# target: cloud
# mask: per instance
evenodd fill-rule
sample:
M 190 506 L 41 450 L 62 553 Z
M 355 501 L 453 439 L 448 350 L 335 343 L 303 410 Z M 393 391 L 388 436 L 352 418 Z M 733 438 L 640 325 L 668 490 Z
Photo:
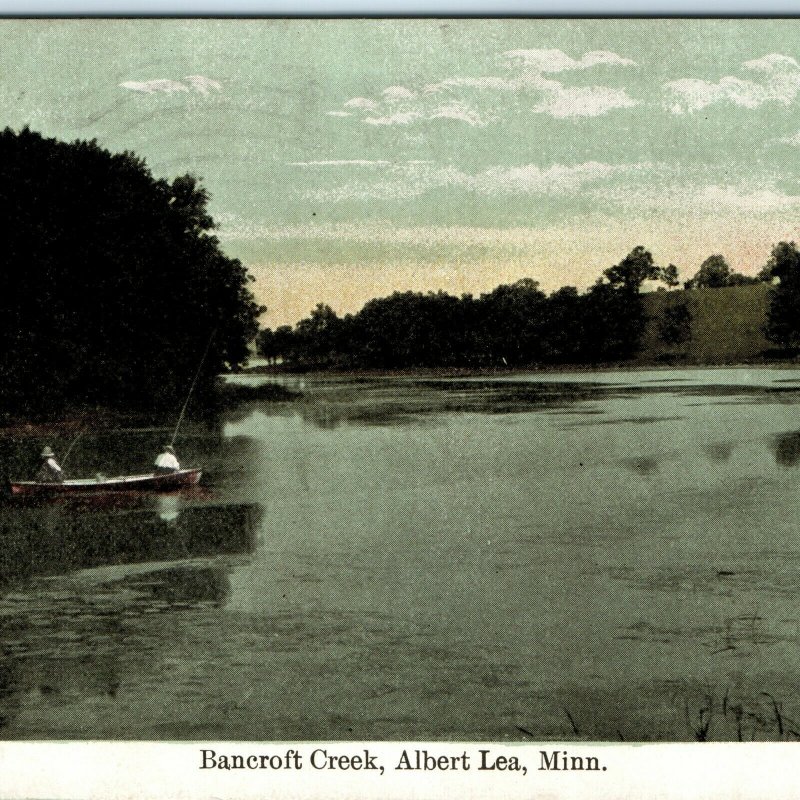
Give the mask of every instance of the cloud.
M 395 85 L 384 88 L 377 98 L 355 97 L 343 103 L 344 112 L 326 112 L 333 117 L 361 112 L 361 122 L 373 126 L 408 126 L 448 119 L 474 127 L 482 127 L 498 119 L 509 105 L 500 96 L 512 93 L 520 94 L 518 104 L 526 105 L 530 113 L 547 115 L 560 119 L 599 116 L 615 109 L 629 108 L 639 103 L 623 89 L 600 86 L 570 87 L 545 75 L 573 70 L 584 70 L 602 65 L 618 67 L 635 65 L 632 60 L 608 51 L 590 51 L 577 60 L 558 49 L 512 50 L 502 54 L 505 74 L 489 76 L 460 76 L 450 77 L 415 88 Z
M 213 91 L 218 92 L 222 91 L 222 84 L 218 81 L 199 75 L 195 75 L 191 76 L 187 76 L 185 79 L 194 90 L 202 94 L 208 94 Z
M 143 82 L 133 81 L 127 81 L 119 84 L 120 87 L 135 91 L 151 94 L 156 93 L 165 93 L 170 94 L 174 92 L 188 92 L 190 88 L 181 82 L 168 79 L 155 79 Z
M 780 138 L 776 140 L 779 143 L 788 145 L 793 146 L 800 146 L 800 131 L 790 136 Z
M 416 98 L 417 93 L 401 86 L 391 86 L 384 89 L 382 93 L 383 97 L 389 100 L 404 100 Z
M 713 216 L 721 214 L 746 217 L 770 215 L 796 214 L 800 209 L 800 195 L 791 195 L 772 185 L 735 186 L 727 184 L 685 184 L 659 185 L 657 189 L 638 186 L 624 186 L 607 189 L 594 189 L 591 194 L 600 208 L 634 211 L 639 214 L 653 213 L 674 215 Z
M 800 212 L 800 195 L 788 193 L 772 180 L 745 180 L 734 185 L 726 180 L 725 171 L 705 168 L 690 174 L 666 163 L 646 162 L 615 164 L 592 161 L 570 164 L 496 166 L 472 174 L 451 165 L 414 161 L 399 162 L 348 160 L 331 160 L 318 162 L 295 162 L 297 166 L 361 170 L 354 174 L 345 173 L 340 184 L 302 192 L 302 198 L 310 202 L 327 203 L 411 200 L 437 191 L 498 199 L 514 197 L 537 196 L 567 201 L 577 198 L 587 202 L 599 213 L 628 216 L 664 215 L 673 218 L 683 218 L 688 214 L 700 218 L 721 214 L 738 217 L 782 217 Z M 794 143 L 800 146 L 800 135 Z
M 556 81 L 547 81 L 548 87 L 543 87 L 544 95 L 542 99 L 532 110 L 536 113 L 546 113 L 556 118 L 595 117 L 614 109 L 629 108 L 639 104 L 622 89 L 595 86 L 585 87 L 566 87 Z
M 396 112 L 387 116 L 379 117 L 366 117 L 363 121 L 364 123 L 376 126 L 409 125 L 416 120 L 422 118 L 421 113 L 414 111 L 405 111 L 403 112 Z
M 494 167 L 476 174 L 470 174 L 453 167 L 415 161 L 389 164 L 377 181 L 353 180 L 335 187 L 304 192 L 304 199 L 316 202 L 329 202 L 412 199 L 442 188 L 454 188 L 471 194 L 499 197 L 513 195 L 568 195 L 577 193 L 589 185 L 608 180 L 613 177 L 653 171 L 654 165 L 648 163 L 619 165 L 590 162 L 574 165 L 552 165 L 544 168 L 534 164 L 510 167 Z
M 477 111 L 463 103 L 455 103 L 440 106 L 431 113 L 430 119 L 449 119 L 463 122 L 471 126 L 484 126 L 486 123 L 479 115 Z
M 388 166 L 392 162 L 384 160 L 345 159 L 340 159 L 336 160 L 324 160 L 292 162 L 287 162 L 290 166 L 313 167 L 325 167 L 332 166 L 336 167 L 343 166 Z
M 586 53 L 580 60 L 575 60 L 561 50 L 555 49 L 534 49 L 528 50 L 520 49 L 504 52 L 503 56 L 526 67 L 530 68 L 540 73 L 552 73 L 570 70 L 579 70 L 600 65 L 623 66 L 634 66 L 636 62 L 608 51 L 593 51 Z
M 795 100 L 800 92 L 800 64 L 792 57 L 774 53 L 760 58 L 744 62 L 741 69 L 757 74 L 750 77 L 723 76 L 717 82 L 691 78 L 685 78 L 668 82 L 664 86 L 665 94 L 663 104 L 665 109 L 675 114 L 693 113 L 712 105 L 726 103 L 745 108 L 754 109 L 768 102 L 773 102 L 788 106 Z
M 743 67 L 753 70 L 768 72 L 784 70 L 793 71 L 800 69 L 800 66 L 794 58 L 781 54 L 773 53 L 760 58 L 748 61 L 743 63 Z
M 359 97 L 354 97 L 343 104 L 345 108 L 361 109 L 370 110 L 370 111 L 375 110 L 379 107 L 378 103 L 367 98 Z
M 120 87 L 133 91 L 149 94 L 163 93 L 170 94 L 177 92 L 193 92 L 205 95 L 222 90 L 222 84 L 215 80 L 199 75 L 193 75 L 182 79 L 186 82 L 169 79 L 156 79 L 145 81 L 126 81 L 119 84 Z

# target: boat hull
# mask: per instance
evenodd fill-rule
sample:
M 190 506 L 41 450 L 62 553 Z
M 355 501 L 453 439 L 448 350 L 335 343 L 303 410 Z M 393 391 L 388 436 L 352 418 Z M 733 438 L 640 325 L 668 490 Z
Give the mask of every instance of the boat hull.
M 159 492 L 176 490 L 197 485 L 202 475 L 201 469 L 184 469 L 173 473 L 159 474 L 151 473 L 138 475 L 120 476 L 109 478 L 92 478 L 67 480 L 60 483 L 49 483 L 33 481 L 9 481 L 8 487 L 11 495 L 15 497 L 45 497 L 78 494 L 105 494 L 121 492 Z

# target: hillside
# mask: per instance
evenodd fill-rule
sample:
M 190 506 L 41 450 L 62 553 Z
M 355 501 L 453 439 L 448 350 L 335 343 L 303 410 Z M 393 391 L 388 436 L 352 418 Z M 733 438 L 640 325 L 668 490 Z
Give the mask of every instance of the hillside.
M 654 292 L 643 297 L 648 321 L 637 361 L 649 363 L 674 363 L 713 364 L 738 363 L 759 360 L 774 347 L 764 336 L 763 329 L 767 318 L 769 285 L 761 283 L 755 285 L 667 292 Z M 671 345 L 663 340 L 664 322 L 671 309 L 684 304 L 690 315 L 684 333 L 688 338 L 679 335 L 674 338 L 685 339 Z

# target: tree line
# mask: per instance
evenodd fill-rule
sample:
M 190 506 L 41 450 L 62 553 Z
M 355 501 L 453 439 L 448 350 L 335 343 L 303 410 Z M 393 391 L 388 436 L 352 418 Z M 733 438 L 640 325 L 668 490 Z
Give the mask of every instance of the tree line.
M 599 364 L 625 361 L 636 355 L 647 322 L 642 293 L 644 282 L 657 282 L 662 290 L 680 287 L 675 265 L 657 266 L 650 251 L 639 245 L 617 264 L 605 270 L 593 286 L 583 293 L 568 285 L 547 295 L 528 277 L 476 297 L 468 294 L 457 297 L 445 292 L 401 292 L 368 301 L 359 312 L 340 317 L 326 304 L 318 304 L 311 314 L 294 325 L 262 330 L 257 337 L 258 354 L 273 362 L 300 369 L 329 369 L 498 368 L 558 364 Z M 722 254 L 709 256 L 683 288 L 687 290 L 747 285 L 762 282 L 773 284 L 765 333 L 781 349 L 800 348 L 800 253 L 793 242 L 776 244 L 767 264 L 755 278 L 733 272 Z M 691 315 L 686 302 L 668 307 L 658 325 L 658 335 L 665 344 L 680 344 L 690 337 Z

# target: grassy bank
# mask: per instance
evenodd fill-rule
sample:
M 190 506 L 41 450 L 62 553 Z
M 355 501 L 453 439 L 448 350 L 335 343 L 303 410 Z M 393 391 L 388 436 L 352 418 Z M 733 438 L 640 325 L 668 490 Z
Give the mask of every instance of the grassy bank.
M 757 362 L 775 358 L 774 347 L 765 337 L 763 330 L 767 320 L 769 284 L 669 292 L 656 292 L 643 297 L 648 320 L 637 362 L 652 364 L 667 363 L 701 365 L 731 364 Z M 660 327 L 666 311 L 682 304 L 686 305 L 690 316 L 688 334 L 685 341 L 675 344 L 667 344 L 660 335 Z

